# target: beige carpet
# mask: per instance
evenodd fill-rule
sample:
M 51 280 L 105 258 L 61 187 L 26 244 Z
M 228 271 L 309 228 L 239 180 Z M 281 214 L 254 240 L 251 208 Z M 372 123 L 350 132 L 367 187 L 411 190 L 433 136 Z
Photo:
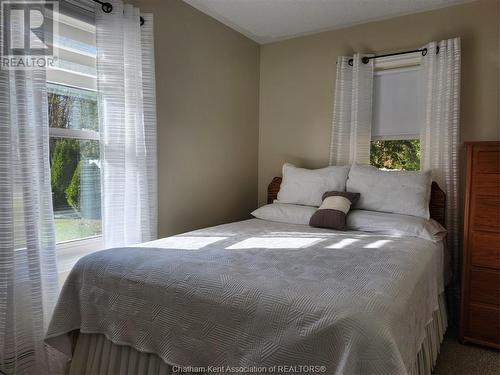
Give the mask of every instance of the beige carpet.
M 500 375 L 500 351 L 489 349 L 483 347 L 470 344 L 464 345 L 460 344 L 454 331 L 450 329 L 446 335 L 441 347 L 441 351 L 438 357 L 436 367 L 433 373 L 435 375 Z

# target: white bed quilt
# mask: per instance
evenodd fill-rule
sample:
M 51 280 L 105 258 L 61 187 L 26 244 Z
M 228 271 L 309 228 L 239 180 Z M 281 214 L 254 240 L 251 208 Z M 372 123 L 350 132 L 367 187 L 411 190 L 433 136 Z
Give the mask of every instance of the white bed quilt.
M 129 345 L 140 351 L 156 353 L 168 364 L 183 366 L 325 366 L 321 371 L 330 374 L 405 374 L 415 360 L 425 334 L 425 327 L 438 307 L 438 296 L 442 291 L 442 245 L 424 239 L 383 236 L 359 232 L 344 232 L 253 219 L 191 232 L 133 247 L 100 251 L 79 260 L 64 285 L 47 334 L 48 344 L 71 356 L 71 344 L 66 333 L 79 328 L 82 332 L 104 334 L 115 343 Z

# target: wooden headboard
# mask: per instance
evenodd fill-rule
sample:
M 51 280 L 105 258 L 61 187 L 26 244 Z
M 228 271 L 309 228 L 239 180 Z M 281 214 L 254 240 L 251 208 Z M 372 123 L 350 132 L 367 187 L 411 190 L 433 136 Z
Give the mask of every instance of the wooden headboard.
M 429 207 L 431 217 L 445 227 L 445 203 L 446 195 L 444 191 L 440 188 L 436 182 L 432 182 L 431 191 L 431 195 Z M 277 197 L 280 187 L 282 179 L 281 177 L 274 177 L 270 184 L 268 185 L 268 189 L 267 200 L 268 204 L 273 202 Z

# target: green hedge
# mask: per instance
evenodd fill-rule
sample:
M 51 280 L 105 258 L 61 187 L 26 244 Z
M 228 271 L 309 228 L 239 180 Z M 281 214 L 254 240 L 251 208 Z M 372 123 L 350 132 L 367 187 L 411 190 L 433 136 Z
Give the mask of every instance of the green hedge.
M 69 205 L 73 208 L 78 211 L 80 210 L 80 177 L 82 161 L 80 161 L 74 171 L 71 181 L 69 185 L 66 189 L 65 192 L 66 199 Z
M 70 139 L 54 139 L 55 144 L 52 157 L 51 166 L 51 183 L 53 195 L 53 203 L 55 208 L 63 208 L 68 206 L 66 191 L 71 183 L 77 167 L 80 152 L 79 141 Z

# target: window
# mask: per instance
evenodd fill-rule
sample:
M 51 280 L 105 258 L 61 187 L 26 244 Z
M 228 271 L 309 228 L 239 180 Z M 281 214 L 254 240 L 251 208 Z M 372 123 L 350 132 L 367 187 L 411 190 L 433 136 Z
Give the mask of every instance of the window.
M 59 34 L 53 38 L 59 53 L 58 65 L 47 70 L 48 90 L 48 102 L 50 145 L 51 180 L 56 238 L 56 242 L 86 239 L 101 235 L 101 205 L 99 143 L 96 85 L 95 48 L 95 26 L 61 13 L 59 17 Z
M 371 142 L 370 153 L 370 164 L 378 168 L 389 169 L 412 170 L 420 170 L 420 142 L 417 138 L 410 140 L 375 140 Z
M 373 113 L 372 138 L 370 152 L 370 163 L 378 168 L 389 169 L 420 170 L 420 131 L 423 120 L 419 66 L 412 66 L 403 68 L 398 68 L 376 71 L 374 76 Z
M 48 85 L 48 96 L 50 135 L 51 184 L 52 188 L 56 238 L 57 242 L 91 237 L 101 234 L 100 179 L 99 146 L 97 127 L 97 106 L 96 93 L 90 91 L 57 85 Z

